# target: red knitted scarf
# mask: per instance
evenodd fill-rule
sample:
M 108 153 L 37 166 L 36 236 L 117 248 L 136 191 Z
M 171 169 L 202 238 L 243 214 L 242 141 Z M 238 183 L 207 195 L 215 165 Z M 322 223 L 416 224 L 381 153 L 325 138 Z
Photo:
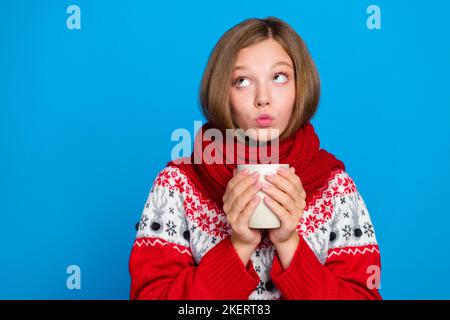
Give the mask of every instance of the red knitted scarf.
M 178 167 L 199 190 L 217 203 L 221 208 L 223 204 L 222 198 L 229 180 L 233 177 L 233 170 L 241 163 L 274 163 L 266 161 L 264 157 L 259 156 L 266 154 L 271 159 L 279 159 L 279 163 L 284 163 L 294 167 L 296 173 L 300 178 L 307 195 L 306 199 L 307 203 L 315 198 L 316 194 L 327 182 L 333 170 L 340 168 L 345 170 L 344 163 L 320 147 L 319 139 L 311 123 L 308 122 L 289 137 L 279 142 L 278 152 L 270 143 L 263 146 L 254 146 L 243 143 L 236 139 L 226 139 L 225 133 L 221 132 L 223 139 L 213 139 L 202 138 L 205 130 L 213 128 L 210 123 L 205 123 L 197 133 L 194 143 L 194 150 L 191 156 L 168 162 L 167 165 Z M 227 150 L 234 150 L 233 158 L 228 157 Z M 189 163 L 179 163 L 185 161 Z M 215 163 L 211 160 L 216 159 Z

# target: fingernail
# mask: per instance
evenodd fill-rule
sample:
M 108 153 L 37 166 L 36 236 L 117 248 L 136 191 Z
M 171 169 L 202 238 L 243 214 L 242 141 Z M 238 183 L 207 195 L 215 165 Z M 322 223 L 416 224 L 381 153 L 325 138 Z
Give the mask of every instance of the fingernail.
M 244 175 L 244 176 L 249 174 L 249 173 L 248 169 L 245 169 L 240 172 Z
M 269 184 L 265 183 L 263 183 L 262 186 L 262 188 L 267 190 L 271 188 L 271 186 Z
M 279 172 L 286 173 L 287 172 L 287 168 L 283 167 L 279 167 L 278 170 Z
M 266 177 L 269 181 L 270 180 L 273 178 L 273 174 L 267 174 Z

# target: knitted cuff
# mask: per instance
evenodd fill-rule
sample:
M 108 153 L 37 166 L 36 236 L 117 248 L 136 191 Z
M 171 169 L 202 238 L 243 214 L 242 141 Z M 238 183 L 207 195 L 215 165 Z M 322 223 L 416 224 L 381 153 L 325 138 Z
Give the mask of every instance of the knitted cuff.
M 317 295 L 319 289 L 316 284 L 321 283 L 323 265 L 318 260 L 302 236 L 300 236 L 300 241 L 289 266 L 285 271 L 283 268 L 281 262 L 277 254 L 274 255 L 274 257 L 271 272 L 271 278 L 276 286 L 281 292 L 285 299 L 306 299 L 309 297 Z
M 251 259 L 246 268 L 239 257 L 231 242 L 229 235 L 208 251 L 203 257 L 198 267 L 199 274 L 205 284 L 209 289 L 211 293 L 219 299 L 227 300 L 231 299 L 242 300 L 246 300 L 259 283 L 260 279 L 253 266 Z

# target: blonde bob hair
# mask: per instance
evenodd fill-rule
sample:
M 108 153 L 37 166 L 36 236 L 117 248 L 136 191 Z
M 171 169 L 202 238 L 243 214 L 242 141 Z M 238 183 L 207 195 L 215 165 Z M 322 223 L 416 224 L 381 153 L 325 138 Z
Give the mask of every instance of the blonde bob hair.
M 273 39 L 281 45 L 293 61 L 295 76 L 295 100 L 291 117 L 292 120 L 280 136 L 280 140 L 288 137 L 312 118 L 317 109 L 320 95 L 320 79 L 315 65 L 303 40 L 289 24 L 275 17 L 268 17 L 264 19 L 252 18 L 245 20 L 228 30 L 219 40 L 211 53 L 201 81 L 199 98 L 201 111 L 207 120 L 216 128 L 225 132 L 226 129 L 237 129 L 232 121 L 230 99 L 230 89 L 232 85 L 231 73 L 240 50 L 268 39 Z

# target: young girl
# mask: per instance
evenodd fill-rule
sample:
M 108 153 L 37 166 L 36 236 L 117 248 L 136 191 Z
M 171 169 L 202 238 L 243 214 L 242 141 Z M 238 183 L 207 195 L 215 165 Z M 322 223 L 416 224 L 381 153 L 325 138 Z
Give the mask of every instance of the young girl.
M 274 17 L 263 19 L 247 19 L 226 32 L 216 45 L 210 57 L 202 80 L 200 96 L 203 114 L 208 121 L 197 133 L 192 156 L 171 161 L 160 171 L 153 184 L 142 214 L 129 262 L 131 278 L 130 299 L 379 299 L 380 254 L 369 213 L 362 198 L 342 162 L 320 147 L 318 138 L 310 121 L 316 111 L 320 93 L 320 81 L 314 64 L 302 39 L 288 24 Z M 266 147 L 278 141 L 280 146 L 275 154 L 280 163 L 288 163 L 290 168 L 265 177 L 269 183 L 259 183 L 259 176 L 243 171 L 236 173 L 237 160 L 209 162 L 195 160 L 211 143 L 224 149 L 231 146 L 224 140 L 209 141 L 202 136 L 209 128 L 226 135 L 227 129 L 249 130 L 248 141 L 266 142 Z M 282 223 L 280 228 L 263 230 L 248 228 L 248 222 L 259 201 L 264 201 Z M 258 149 L 242 139 L 236 143 L 245 149 L 245 161 Z M 268 138 L 268 129 L 280 133 Z M 264 197 L 257 196 L 258 191 L 263 191 Z M 216 152 L 215 157 L 221 157 L 224 153 Z

